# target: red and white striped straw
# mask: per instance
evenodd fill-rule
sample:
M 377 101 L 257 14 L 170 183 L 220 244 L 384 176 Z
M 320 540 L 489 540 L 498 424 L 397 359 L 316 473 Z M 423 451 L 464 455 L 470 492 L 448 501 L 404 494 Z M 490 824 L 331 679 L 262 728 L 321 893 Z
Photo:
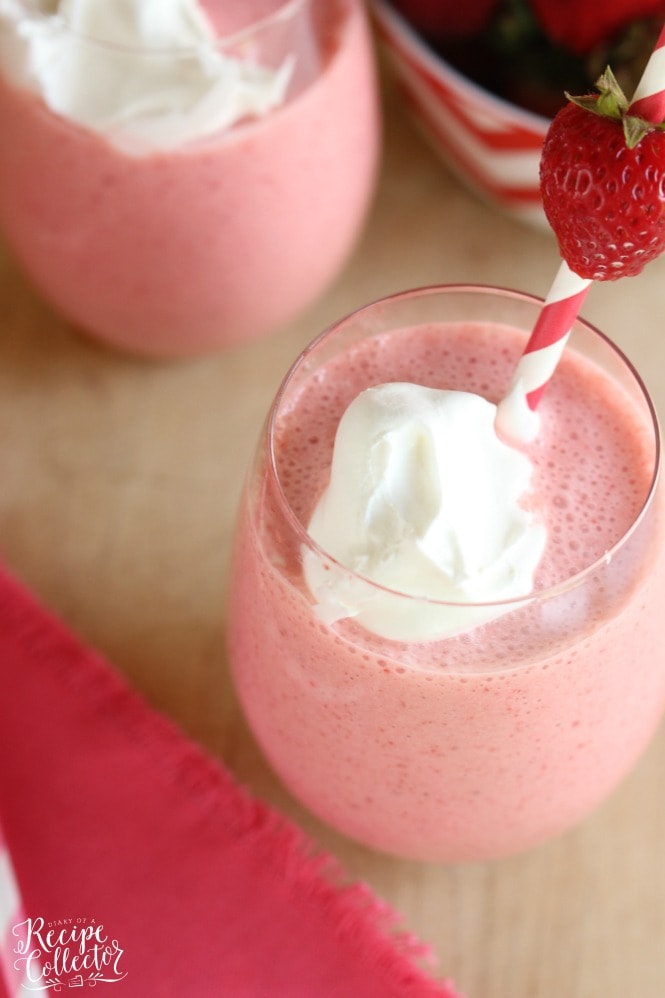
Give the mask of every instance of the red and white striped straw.
M 9 998 L 16 998 L 27 993 L 23 985 L 27 983 L 23 968 L 25 964 L 18 955 L 25 952 L 27 941 L 24 930 L 26 923 L 26 916 L 8 847 L 0 824 L 0 979 L 4 984 Z
M 665 120 L 665 91 L 662 84 L 665 79 L 665 25 L 664 25 L 635 92 L 628 112 L 658 125 Z
M 533 440 L 537 434 L 539 422 L 536 408 L 555 370 L 592 281 L 579 276 L 563 261 L 518 365 L 506 397 L 498 405 L 495 428 L 504 438 L 526 442 Z M 635 92 L 628 112 L 656 124 L 665 121 L 665 29 L 664 25 Z
M 500 435 L 508 439 L 527 442 L 534 439 L 538 431 L 539 419 L 535 410 L 558 364 L 575 321 L 592 281 L 578 276 L 563 260 L 518 364 L 509 391 L 498 405 L 495 424 Z

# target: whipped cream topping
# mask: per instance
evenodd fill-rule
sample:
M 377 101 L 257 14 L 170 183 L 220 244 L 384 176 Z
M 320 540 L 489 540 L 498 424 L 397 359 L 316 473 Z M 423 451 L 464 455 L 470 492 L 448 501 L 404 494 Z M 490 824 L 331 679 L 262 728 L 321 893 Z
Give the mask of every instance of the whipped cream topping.
M 214 29 L 198 0 L 36 0 L 30 6 L 21 0 L 0 0 L 0 68 L 14 85 L 39 94 L 51 110 L 102 134 L 126 151 L 137 153 L 172 148 L 228 128 L 243 118 L 264 115 L 284 101 L 294 62 L 289 55 L 276 70 L 223 53 L 217 48 Z
M 408 641 L 440 638 L 464 631 L 506 611 L 504 607 L 476 605 L 529 595 L 533 586 L 533 576 L 545 546 L 546 528 L 522 505 L 530 484 L 531 464 L 526 455 L 501 441 L 494 430 L 496 406 L 479 396 L 464 392 L 436 390 L 407 383 L 392 383 L 366 389 L 349 405 L 337 429 L 329 485 L 319 500 L 308 527 L 308 534 L 335 562 L 320 558 L 312 551 L 304 552 L 305 579 L 317 602 L 318 614 L 328 623 L 350 616 L 379 636 Z M 409 600 L 398 592 L 421 598 Z

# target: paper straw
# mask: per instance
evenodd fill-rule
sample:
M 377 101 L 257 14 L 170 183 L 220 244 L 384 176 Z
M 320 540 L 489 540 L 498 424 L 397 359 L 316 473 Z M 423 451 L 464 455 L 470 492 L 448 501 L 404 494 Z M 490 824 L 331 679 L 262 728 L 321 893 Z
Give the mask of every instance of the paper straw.
M 662 85 L 665 78 L 665 25 L 664 25 L 639 83 L 634 93 L 632 102 L 629 108 L 629 114 L 637 116 L 656 124 L 662 123 L 665 119 L 665 90 Z
M 495 426 L 498 433 L 509 440 L 528 442 L 534 439 L 538 431 L 539 421 L 536 408 L 555 370 L 592 281 L 578 276 L 563 260 L 523 354 L 518 364 L 508 393 L 498 406 Z M 638 85 L 629 109 L 629 114 L 641 117 L 655 124 L 665 121 L 665 28 L 664 24 Z
M 539 419 L 535 410 L 553 374 L 562 354 L 574 323 L 592 281 L 578 276 L 563 260 L 515 372 L 510 389 L 498 406 L 495 425 L 500 435 L 506 438 L 527 442 L 534 439 L 538 431 Z
M 27 993 L 22 986 L 27 982 L 19 961 L 18 948 L 24 953 L 27 940 L 23 930 L 26 920 L 26 915 L 8 847 L 0 824 L 0 979 L 4 984 L 9 998 L 17 998 Z

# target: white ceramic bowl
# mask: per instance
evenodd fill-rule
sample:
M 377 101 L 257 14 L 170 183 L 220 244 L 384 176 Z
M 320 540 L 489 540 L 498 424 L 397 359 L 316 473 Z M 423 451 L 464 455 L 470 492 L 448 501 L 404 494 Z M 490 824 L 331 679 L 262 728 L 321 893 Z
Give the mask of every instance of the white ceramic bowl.
M 540 199 L 538 170 L 540 154 L 549 119 L 523 109 L 498 97 L 461 74 L 433 51 L 387 0 L 372 0 L 372 9 L 380 45 L 386 52 L 402 93 L 416 122 L 442 158 L 467 186 L 493 205 L 523 220 L 543 227 L 547 226 Z

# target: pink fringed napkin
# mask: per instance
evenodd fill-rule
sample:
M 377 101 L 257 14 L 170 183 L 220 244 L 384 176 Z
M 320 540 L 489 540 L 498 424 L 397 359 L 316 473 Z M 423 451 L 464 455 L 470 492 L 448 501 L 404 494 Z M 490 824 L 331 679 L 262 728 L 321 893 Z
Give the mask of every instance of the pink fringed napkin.
M 0 819 L 21 897 L 1 888 L 13 878 L 0 832 L 0 937 L 0 961 L 10 968 L 8 995 L 28 994 L 17 981 L 28 969 L 38 987 L 60 990 L 96 984 L 96 996 L 151 998 L 390 998 L 454 998 L 453 989 L 428 977 L 418 966 L 427 951 L 414 937 L 394 932 L 396 916 L 363 885 L 341 886 L 341 872 L 330 857 L 319 855 L 298 829 L 238 786 L 223 768 L 148 706 L 103 659 L 86 648 L 0 568 Z M 31 952 L 40 955 L 34 963 L 25 961 Z

